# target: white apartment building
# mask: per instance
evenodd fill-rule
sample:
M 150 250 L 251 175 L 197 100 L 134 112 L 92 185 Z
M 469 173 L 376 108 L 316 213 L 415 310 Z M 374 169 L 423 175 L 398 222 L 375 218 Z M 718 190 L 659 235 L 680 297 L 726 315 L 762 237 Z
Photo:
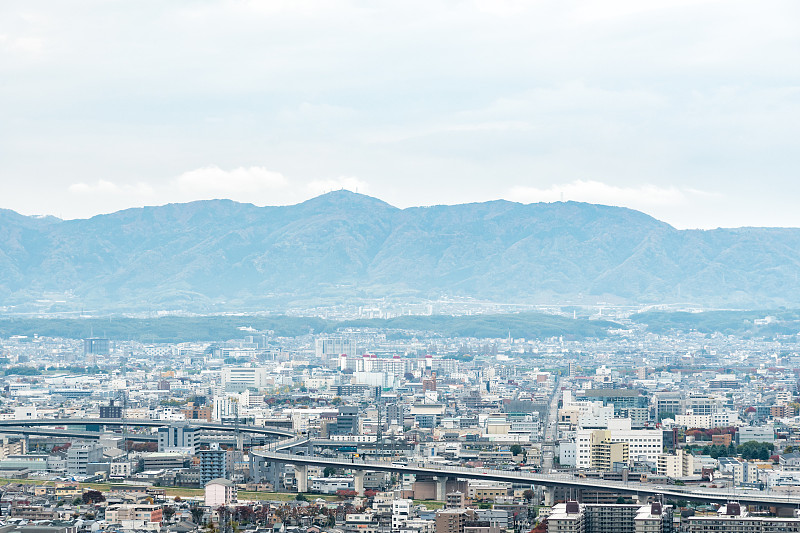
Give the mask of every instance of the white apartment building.
M 608 422 L 609 441 L 614 443 L 619 442 L 627 442 L 629 447 L 629 462 L 644 460 L 657 464 L 659 455 L 663 453 L 663 435 L 661 430 L 631 429 L 631 419 L 613 419 Z M 592 432 L 604 430 L 581 429 L 576 432 L 576 454 L 575 467 L 580 468 L 592 468 Z
M 267 369 L 259 367 L 224 367 L 222 370 L 222 384 L 225 389 L 229 384 L 238 385 L 260 389 L 267 386 Z
M 689 428 L 708 428 L 712 427 L 712 414 L 704 415 L 684 414 L 675 416 L 675 424 Z
M 109 476 L 113 478 L 125 478 L 130 476 L 132 471 L 132 466 L 131 462 L 124 461 L 122 462 L 114 462 L 110 463 L 110 469 Z
M 392 501 L 392 530 L 395 531 L 399 530 L 411 517 L 413 504 L 412 500 L 408 499 L 396 499 Z
M 559 445 L 559 463 L 563 466 L 568 466 L 575 467 L 577 463 L 577 442 L 561 442 Z
M 737 411 L 730 409 L 722 409 L 712 414 L 712 427 L 724 427 L 737 426 L 741 423 Z
M 675 454 L 660 454 L 658 458 L 657 471 L 659 475 L 663 475 L 675 479 L 682 477 L 690 476 L 694 474 L 694 458 L 691 454 L 687 453 L 682 449 L 678 449 Z

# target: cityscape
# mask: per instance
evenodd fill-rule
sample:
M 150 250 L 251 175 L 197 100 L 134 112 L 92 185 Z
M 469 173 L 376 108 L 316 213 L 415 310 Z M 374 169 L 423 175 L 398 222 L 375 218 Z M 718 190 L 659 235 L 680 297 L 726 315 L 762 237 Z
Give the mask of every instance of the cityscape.
M 693 331 L 658 334 L 632 319 L 629 310 L 581 311 L 616 321 L 607 337 L 496 338 L 450 337 L 423 331 L 348 327 L 332 333 L 283 336 L 253 328 L 248 316 L 237 317 L 239 337 L 211 342 L 150 343 L 101 337 L 71 338 L 19 335 L 2 339 L 4 371 L 0 423 L 3 439 L 0 475 L 5 481 L 0 509 L 10 523 L 63 523 L 72 528 L 181 531 L 208 526 L 245 530 L 453 533 L 545 531 L 792 531 L 800 526 L 800 405 L 797 401 L 798 334 L 756 338 Z M 754 321 L 771 324 L 777 318 L 764 315 Z
M 0 533 L 800 533 L 800 31 L 800 2 L 728 0 L 173 0 L 1 0 L 0 22 Z

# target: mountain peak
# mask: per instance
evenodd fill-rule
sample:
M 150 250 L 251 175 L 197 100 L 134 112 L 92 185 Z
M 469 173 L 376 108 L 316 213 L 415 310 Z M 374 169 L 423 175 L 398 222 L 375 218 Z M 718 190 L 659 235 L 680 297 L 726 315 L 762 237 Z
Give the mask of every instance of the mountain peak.
M 299 206 L 308 206 L 319 207 L 323 206 L 342 207 L 352 207 L 369 209 L 372 208 L 397 210 L 397 208 L 377 198 L 363 194 L 350 191 L 346 189 L 341 189 L 325 193 L 301 203 Z

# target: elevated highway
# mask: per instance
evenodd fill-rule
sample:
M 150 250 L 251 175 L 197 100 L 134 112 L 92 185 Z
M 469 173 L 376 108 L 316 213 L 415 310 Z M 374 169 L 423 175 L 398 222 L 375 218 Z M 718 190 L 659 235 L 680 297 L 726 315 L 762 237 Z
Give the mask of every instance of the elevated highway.
M 21 429 L 35 427 L 60 427 L 93 425 L 113 427 L 169 427 L 177 423 L 185 424 L 200 430 L 226 432 L 239 432 L 243 434 L 260 435 L 280 437 L 287 439 L 295 437 L 296 433 L 287 429 L 246 425 L 233 426 L 196 420 L 176 421 L 145 419 L 112 419 L 90 418 L 77 419 L 72 418 L 68 419 L 43 419 L 21 420 L 0 420 L 0 432 L 12 432 L 7 428 L 17 428 L 16 434 Z
M 669 485 L 658 485 L 636 482 L 620 482 L 583 478 L 560 474 L 544 474 L 476 468 L 445 466 L 433 466 L 411 463 L 406 464 L 372 461 L 348 461 L 276 452 L 262 448 L 251 450 L 251 454 L 273 462 L 295 465 L 301 477 L 307 474 L 307 467 L 331 467 L 355 471 L 356 475 L 356 490 L 359 486 L 358 479 L 366 471 L 378 471 L 432 477 L 438 481 L 437 499 L 443 499 L 444 483 L 447 478 L 456 478 L 506 482 L 538 486 L 548 489 L 551 500 L 555 488 L 572 489 L 576 492 L 585 489 L 629 495 L 641 500 L 651 496 L 662 496 L 667 499 L 681 499 L 699 502 L 724 504 L 730 501 L 737 501 L 743 504 L 767 507 L 785 507 L 800 508 L 800 497 L 773 494 L 761 491 L 734 491 L 723 489 L 677 487 Z M 307 478 L 298 480 L 298 488 L 307 488 Z
M 109 435 L 108 433 L 71 429 L 61 429 L 41 427 L 31 427 L 11 426 L 5 425 L 0 429 L 0 433 L 20 434 L 30 436 L 62 437 L 83 439 L 90 440 L 96 440 Z M 157 442 L 159 437 L 155 434 L 128 433 L 124 435 L 125 440 L 140 442 Z M 117 434 L 115 433 L 110 436 L 123 437 L 122 433 Z

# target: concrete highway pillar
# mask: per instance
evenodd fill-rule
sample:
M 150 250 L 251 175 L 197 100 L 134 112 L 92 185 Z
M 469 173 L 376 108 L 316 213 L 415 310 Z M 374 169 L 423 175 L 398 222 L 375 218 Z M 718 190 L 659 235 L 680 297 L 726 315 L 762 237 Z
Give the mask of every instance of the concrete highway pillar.
M 543 505 L 548 507 L 552 507 L 555 502 L 555 487 L 551 486 L 549 487 L 545 487 L 543 491 L 544 498 Z
M 307 465 L 294 465 L 297 491 L 299 493 L 304 493 L 308 492 L 308 469 Z
M 447 476 L 435 476 L 434 479 L 436 483 L 436 500 L 444 502 L 446 499 L 446 490 Z
M 365 472 L 362 470 L 356 470 L 354 478 L 354 487 L 355 491 L 358 496 L 364 496 L 364 478 Z
M 648 495 L 644 494 L 637 494 L 636 496 L 636 500 L 637 504 L 642 505 L 646 505 L 648 502 Z

